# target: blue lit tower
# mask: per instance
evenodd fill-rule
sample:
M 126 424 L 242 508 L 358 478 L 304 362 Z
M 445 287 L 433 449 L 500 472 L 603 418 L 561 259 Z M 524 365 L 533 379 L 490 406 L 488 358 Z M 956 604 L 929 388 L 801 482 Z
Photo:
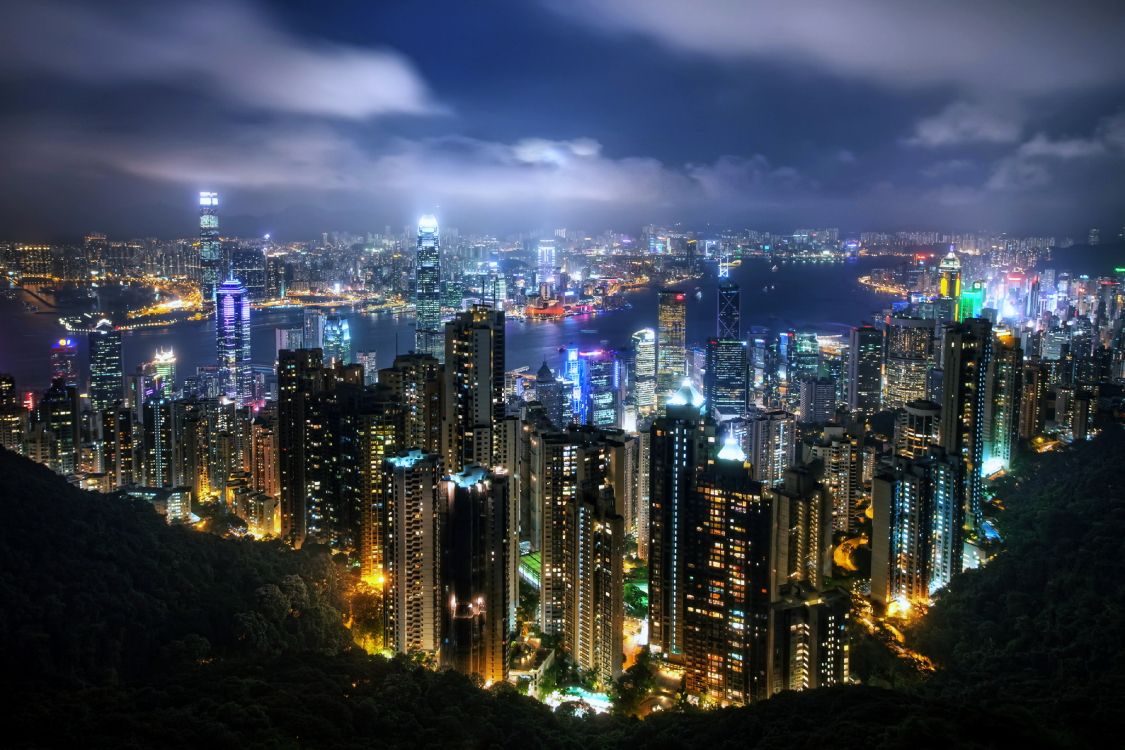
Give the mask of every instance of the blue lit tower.
M 216 289 L 216 348 L 222 393 L 240 406 L 252 399 L 252 374 L 250 366 L 250 303 L 246 288 L 237 279 L 228 279 Z
M 429 354 L 440 361 L 444 361 L 444 343 L 441 328 L 441 282 L 439 232 L 437 220 L 433 215 L 425 215 L 419 219 L 417 233 L 416 280 L 416 316 L 415 350 L 419 353 Z
M 90 391 L 90 401 L 92 410 L 99 412 L 112 407 L 114 403 L 121 400 L 123 395 L 123 372 L 121 334 L 115 330 L 109 321 L 104 319 L 99 321 L 89 336 L 89 355 L 91 382 Z
M 348 364 L 351 359 L 351 345 L 350 328 L 347 320 L 336 314 L 330 314 L 325 320 L 323 332 L 323 353 L 326 364 L 336 363 L 341 364 Z
M 633 398 L 640 417 L 648 417 L 654 413 L 656 406 L 656 334 L 652 328 L 644 328 L 632 334 L 632 341 L 634 356 L 632 362 L 634 369 L 630 382 Z
M 200 192 L 199 197 L 200 223 L 200 272 L 201 276 L 200 293 L 204 302 L 215 302 L 217 288 L 223 275 L 222 270 L 222 255 L 219 234 L 218 211 L 218 192 Z
M 740 290 L 737 284 L 726 282 L 719 286 L 718 296 L 717 336 L 708 340 L 706 351 L 706 368 L 704 380 L 705 397 L 710 407 L 718 412 L 721 418 L 733 418 L 743 415 L 747 401 L 747 367 L 746 348 L 740 336 Z
M 740 321 L 740 289 L 738 285 L 732 282 L 725 282 L 719 286 L 718 295 L 717 337 L 720 339 L 741 340 Z
M 618 360 L 615 352 L 611 350 L 597 350 L 580 353 L 582 363 L 581 372 L 582 410 L 584 424 L 602 428 L 610 428 L 618 426 L 620 422 L 620 388 Z

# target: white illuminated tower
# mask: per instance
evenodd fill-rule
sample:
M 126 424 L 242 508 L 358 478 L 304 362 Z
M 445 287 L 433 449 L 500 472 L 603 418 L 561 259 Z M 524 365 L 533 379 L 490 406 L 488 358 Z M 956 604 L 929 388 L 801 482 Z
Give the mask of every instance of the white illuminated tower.
M 437 220 L 433 215 L 425 215 L 419 219 L 417 233 L 416 280 L 416 316 L 415 350 L 419 353 L 429 354 L 440 361 L 444 361 L 444 345 L 441 327 L 441 282 L 439 232 Z
M 246 288 L 237 279 L 229 279 L 220 285 L 216 291 L 216 348 L 222 393 L 241 407 L 252 399 L 252 374 L 250 366 L 250 304 Z
M 221 245 L 219 237 L 218 210 L 218 192 L 200 192 L 199 197 L 200 225 L 200 293 L 204 302 L 215 302 L 218 285 L 223 275 L 221 267 Z

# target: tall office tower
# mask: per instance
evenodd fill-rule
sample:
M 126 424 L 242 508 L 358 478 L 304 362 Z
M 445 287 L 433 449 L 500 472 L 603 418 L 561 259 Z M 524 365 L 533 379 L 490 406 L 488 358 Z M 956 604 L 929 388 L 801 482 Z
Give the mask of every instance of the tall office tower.
M 591 352 L 580 352 L 582 365 L 581 370 L 582 410 L 585 418 L 584 423 L 595 427 L 612 428 L 619 426 L 621 417 L 621 387 L 618 358 L 613 350 L 598 350 Z
M 999 470 L 1007 470 L 1018 446 L 1019 436 L 1019 421 L 1023 383 L 1023 353 L 1018 340 L 1009 329 L 996 332 L 993 353 L 987 378 L 985 440 L 983 473 L 987 475 Z
M 983 521 L 982 475 L 984 452 L 988 379 L 993 354 L 991 325 L 988 320 L 977 318 L 946 327 L 943 345 L 943 396 L 939 443 L 950 454 L 961 457 L 965 462 L 965 522 L 970 532 L 978 532 Z
M 518 554 L 517 530 L 509 524 L 511 498 L 507 472 L 493 473 L 480 466 L 470 465 L 442 481 L 444 507 L 441 522 L 441 579 L 444 608 L 440 658 L 442 665 L 467 675 L 478 674 L 486 684 L 499 683 L 507 679 L 508 601 L 511 577 L 517 574 Z
M 323 330 L 323 342 L 322 347 L 327 366 L 334 363 L 347 364 L 351 363 L 351 343 L 350 328 L 347 320 L 336 314 L 331 314 L 326 317 Z
M 750 421 L 748 430 L 750 450 L 749 456 L 753 467 L 754 478 L 764 484 L 773 485 L 783 481 L 787 469 L 794 464 L 796 453 L 796 418 L 792 413 L 777 409 L 757 413 Z
M 1045 427 L 1045 419 L 1044 406 L 1048 385 L 1048 376 L 1047 369 L 1040 361 L 1031 361 L 1024 364 L 1020 412 L 1019 437 L 1024 440 L 1029 440 L 1035 436 L 1042 434 Z
M 709 407 L 718 414 L 719 421 L 737 418 L 745 414 L 748 395 L 747 386 L 747 373 L 746 348 L 743 342 L 735 339 L 713 338 L 707 341 L 704 383 L 704 394 Z
M 160 393 L 169 398 L 174 398 L 176 391 L 176 366 L 177 360 L 173 349 L 170 348 L 166 350 L 158 348 L 150 365 L 150 369 L 153 393 Z
M 65 475 L 74 474 L 78 468 L 78 452 L 80 441 L 79 401 L 76 387 L 68 383 L 62 378 L 56 378 L 43 396 L 37 406 L 39 417 L 37 421 L 52 437 L 52 446 L 47 464 L 57 473 Z
M 226 275 L 222 266 L 222 250 L 219 235 L 218 204 L 218 192 L 201 192 L 199 196 L 200 232 L 199 248 L 200 292 L 202 300 L 206 303 L 214 302 L 217 290 L 222 280 Z
M 849 594 L 838 588 L 823 592 L 814 592 L 800 586 L 786 586 L 770 609 L 768 694 L 827 687 L 846 683 L 850 672 L 849 647 L 847 630 L 852 602 Z
M 323 388 L 323 374 L 322 351 L 318 349 L 283 350 L 279 353 L 278 374 L 278 434 L 282 537 L 298 548 L 304 543 L 308 530 L 308 455 L 313 446 L 306 444 L 306 430 L 309 419 L 309 403 Z
M 555 241 L 545 239 L 538 242 L 537 253 L 537 283 L 541 285 L 545 283 L 550 284 L 553 278 L 557 265 L 557 251 Z
M 654 650 L 673 656 L 682 654 L 684 646 L 684 618 L 686 587 L 685 566 L 688 546 L 691 542 L 687 521 L 687 514 L 700 473 L 708 467 L 715 441 L 716 425 L 707 414 L 705 400 L 685 378 L 680 388 L 666 402 L 663 415 L 654 420 L 651 428 L 650 477 L 649 594 L 650 645 Z
M 846 532 L 858 531 L 863 519 L 860 501 L 865 495 L 863 477 L 863 449 L 859 438 L 847 434 L 842 426 L 827 426 L 820 435 L 804 443 L 803 455 L 804 463 L 820 460 L 823 468 L 822 482 L 830 494 L 834 529 Z
M 984 281 L 974 281 L 969 288 L 965 289 L 961 292 L 958 314 L 958 323 L 969 318 L 981 317 L 986 295 L 986 287 Z M 1028 318 L 1037 318 L 1037 312 L 1033 312 L 1038 306 L 1037 280 L 1033 285 L 1034 293 L 1028 297 Z M 1032 304 L 1032 297 L 1034 297 L 1035 305 Z
M 64 385 L 76 387 L 78 382 L 77 347 L 75 340 L 71 338 L 60 338 L 51 345 L 50 359 L 51 381 L 62 380 Z
M 637 407 L 638 417 L 645 418 L 652 415 L 656 408 L 656 335 L 652 328 L 645 328 L 632 333 L 633 361 L 633 372 L 630 381 L 634 401 Z
M 563 430 L 572 420 L 570 409 L 570 399 L 569 388 L 555 376 L 545 360 L 536 375 L 535 391 L 536 399 L 542 404 L 548 418 L 556 429 Z
M 532 512 L 538 511 L 540 535 L 538 542 L 541 558 L 540 605 L 540 627 L 544 633 L 566 637 L 574 628 L 574 587 L 580 574 L 576 569 L 574 515 L 580 488 L 587 486 L 597 488 L 608 485 L 610 447 L 604 431 L 592 427 L 572 425 L 564 431 L 549 430 L 532 432 L 529 442 L 529 487 Z
M 662 408 L 665 403 L 680 387 L 681 382 L 687 374 L 686 363 L 686 293 L 681 290 L 671 289 L 661 289 L 658 294 L 658 330 L 656 370 L 656 387 L 657 409 Z
M 136 464 L 135 423 L 131 410 L 118 405 L 102 412 L 102 432 L 105 470 L 110 476 L 110 486 L 115 489 L 132 486 L 136 483 Z
M 251 354 L 250 303 L 244 286 L 237 279 L 229 279 L 220 284 L 216 292 L 216 349 L 222 393 L 240 407 L 253 399 L 253 376 L 250 364 Z
M 101 320 L 89 335 L 90 393 L 89 393 L 91 409 L 98 412 L 108 409 L 123 399 L 123 371 L 121 341 L 121 334 L 113 329 L 112 324 L 105 320 Z
M 416 286 L 416 316 L 415 351 L 430 355 L 441 361 L 445 353 L 442 338 L 441 313 L 441 279 L 439 233 L 437 219 L 432 214 L 420 217 L 417 229 Z
M 882 332 L 870 325 L 853 328 L 850 336 L 848 378 L 849 387 L 848 404 L 851 411 L 869 416 L 879 411 L 882 379 L 883 341 Z
M 740 313 L 741 303 L 740 289 L 738 285 L 732 282 L 725 282 L 719 285 L 718 292 L 717 338 L 737 341 L 741 341 L 741 317 Z
M 821 591 L 832 570 L 833 507 L 831 494 L 821 481 L 823 467 L 817 462 L 804 466 L 793 467 L 785 471 L 783 484 L 767 489 L 773 515 L 771 526 L 771 593 L 775 598 L 786 584 L 802 584 L 815 591 Z
M 263 249 L 255 247 L 237 246 L 230 251 L 230 275 L 242 282 L 246 289 L 248 297 L 252 300 L 261 300 L 266 298 L 266 259 Z
M 175 485 L 189 487 L 194 497 L 205 500 L 222 491 L 224 486 L 219 483 L 212 484 L 212 437 L 210 421 L 206 402 L 195 400 L 181 400 L 174 403 L 174 421 L 177 432 L 177 457 L 173 480 Z M 139 465 L 135 474 L 140 475 Z
M 897 414 L 895 430 L 894 452 L 897 456 L 914 459 L 922 458 L 928 454 L 929 448 L 937 443 L 940 424 L 941 407 L 936 403 L 926 400 L 915 400 L 906 404 L 904 409 Z
M 381 588 L 385 585 L 386 568 L 385 545 L 387 529 L 386 522 L 385 485 L 383 479 L 384 462 L 406 444 L 406 406 L 395 390 L 386 384 L 379 384 L 364 390 L 362 408 L 355 418 L 356 450 L 358 462 L 358 498 L 360 522 L 358 547 L 361 579 L 370 585 Z M 423 452 L 430 453 L 434 451 L 423 448 Z
M 811 331 L 799 331 L 795 337 L 792 364 L 791 382 L 797 383 L 805 379 L 818 377 L 820 361 L 819 339 L 816 333 Z
M 325 316 L 318 308 L 305 308 L 303 319 L 303 330 L 302 345 L 298 348 L 310 349 L 319 348 L 323 348 L 323 340 L 325 324 Z
M 505 415 L 503 396 L 504 372 L 504 313 L 482 305 L 476 305 L 469 311 L 458 314 L 445 328 L 445 348 L 444 395 L 441 433 L 442 453 L 448 470 L 455 472 L 470 464 L 489 466 L 494 464 L 494 434 Z
M 386 617 L 385 640 L 396 653 L 422 652 L 436 655 L 440 653 L 442 623 L 441 548 L 441 519 L 446 498 L 441 489 L 443 466 L 440 456 L 412 449 L 386 459 L 384 466 L 384 495 L 386 506 L 385 563 L 386 567 L 385 598 Z
M 27 426 L 28 412 L 20 403 L 14 378 L 6 374 L 0 374 L 0 446 L 12 451 L 22 453 L 22 445 Z
M 685 509 L 686 536 L 684 653 L 687 692 L 719 705 L 741 705 L 766 696 L 767 652 L 767 631 L 770 597 L 770 533 L 771 515 L 769 501 L 763 497 L 762 485 L 752 479 L 747 457 L 731 434 L 713 462 L 700 475 L 692 502 Z
M 886 344 L 885 374 L 882 409 L 903 409 L 908 402 L 925 398 L 927 374 L 934 365 L 934 346 L 935 336 L 934 321 L 920 318 L 891 317 L 886 320 L 885 332 Z
M 836 415 L 836 382 L 829 378 L 806 378 L 800 381 L 799 388 L 800 397 L 799 406 L 800 422 L 807 424 L 823 424 L 833 421 Z
M 164 488 L 173 486 L 177 432 L 174 425 L 172 400 L 161 396 L 157 396 L 146 401 L 143 408 L 144 417 L 143 428 L 144 450 L 144 486 L 152 488 Z
M 363 367 L 364 375 L 364 386 L 370 386 L 375 385 L 378 381 L 377 351 L 358 351 L 353 354 L 355 363 Z
M 939 264 L 939 294 L 944 298 L 952 301 L 953 307 L 951 321 L 960 319 L 959 309 L 961 292 L 961 263 L 951 247 L 948 253 Z
M 574 533 L 574 569 L 572 578 L 574 625 L 567 633 L 566 646 L 583 672 L 593 675 L 598 686 L 606 690 L 620 676 L 623 658 L 624 593 L 623 584 L 623 563 L 625 551 L 625 521 L 616 508 L 613 490 L 586 483 L 580 490 L 572 512 L 572 526 Z
M 962 567 L 963 550 L 962 529 L 964 518 L 964 468 L 962 460 L 934 446 L 923 459 L 898 459 L 874 477 L 872 495 L 872 598 L 884 606 L 893 606 L 902 612 L 918 604 L 928 604 L 933 593 L 945 585 Z
M 442 382 L 441 367 L 436 359 L 427 354 L 411 353 L 396 356 L 391 368 L 380 370 L 379 382 L 389 387 L 402 406 L 404 423 L 403 445 L 429 452 L 439 452 L 441 447 L 441 396 Z

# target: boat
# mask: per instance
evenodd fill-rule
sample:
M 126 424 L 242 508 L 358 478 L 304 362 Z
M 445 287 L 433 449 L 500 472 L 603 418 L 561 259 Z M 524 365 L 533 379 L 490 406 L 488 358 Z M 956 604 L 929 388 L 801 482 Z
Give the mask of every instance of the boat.
M 779 269 L 778 265 L 774 264 L 771 269 L 772 272 L 777 272 Z

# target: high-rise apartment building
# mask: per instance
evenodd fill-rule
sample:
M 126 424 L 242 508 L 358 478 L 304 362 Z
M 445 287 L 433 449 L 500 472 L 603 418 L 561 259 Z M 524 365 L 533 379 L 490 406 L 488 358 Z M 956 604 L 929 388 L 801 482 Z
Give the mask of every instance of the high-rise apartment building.
M 459 314 L 445 326 L 444 403 L 441 432 L 441 449 L 448 471 L 458 471 L 470 464 L 494 466 L 495 433 L 505 414 L 503 395 L 504 377 L 504 313 L 483 305 L 476 305 L 471 310 Z
M 749 455 L 755 479 L 767 485 L 774 485 L 783 481 L 785 472 L 795 461 L 797 444 L 795 415 L 779 408 L 758 413 L 749 420 L 748 433 L 750 450 Z
M 904 317 L 889 317 L 886 322 L 885 332 L 886 344 L 885 374 L 882 409 L 903 409 L 908 402 L 925 398 L 928 371 L 934 366 L 934 320 Z
M 876 327 L 865 325 L 852 329 L 850 337 L 848 375 L 848 404 L 851 411 L 870 416 L 879 410 L 881 393 L 883 350 L 883 335 Z

